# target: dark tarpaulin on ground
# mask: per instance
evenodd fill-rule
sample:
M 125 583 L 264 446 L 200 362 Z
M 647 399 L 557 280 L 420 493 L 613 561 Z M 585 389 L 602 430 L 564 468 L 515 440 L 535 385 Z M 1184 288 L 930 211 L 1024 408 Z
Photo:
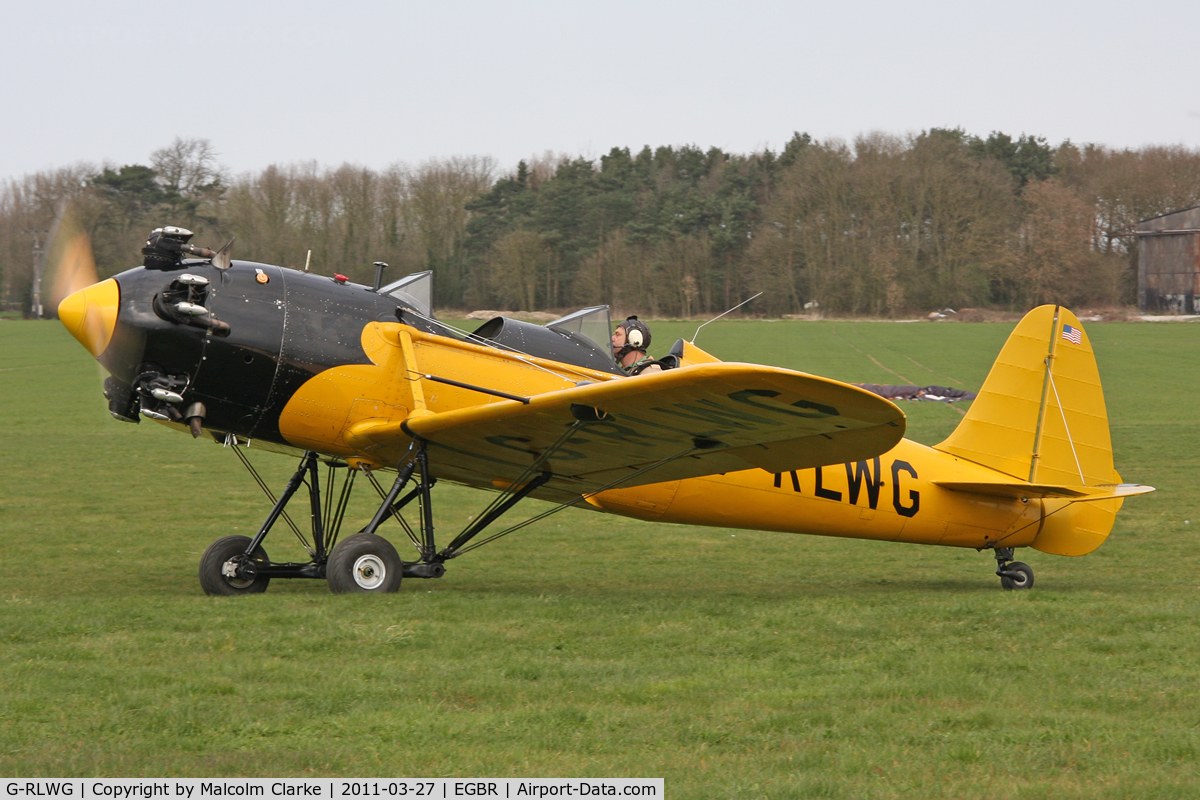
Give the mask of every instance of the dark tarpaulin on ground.
M 975 399 L 976 393 L 949 387 L 931 385 L 922 387 L 914 385 L 884 385 L 869 383 L 860 383 L 855 385 L 881 396 L 893 400 L 920 400 L 942 402 L 952 402 Z

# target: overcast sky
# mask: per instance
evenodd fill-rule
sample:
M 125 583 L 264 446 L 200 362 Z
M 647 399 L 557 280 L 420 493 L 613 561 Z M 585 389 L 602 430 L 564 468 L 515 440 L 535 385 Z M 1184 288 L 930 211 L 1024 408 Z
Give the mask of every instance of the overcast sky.
M 849 140 L 865 132 L 914 133 L 933 127 L 958 127 L 983 136 L 994 130 L 1124 147 L 1163 143 L 1200 147 L 1200 92 L 1196 80 L 1199 2 L 846 2 L 603 2 L 356 2 L 166 2 L 45 0 L 6 8 L 0 52 L 1 179 L 83 162 L 147 163 L 150 153 L 177 137 L 209 139 L 233 174 L 296 161 L 381 167 L 455 155 L 491 155 L 505 168 L 546 151 L 598 157 L 615 146 L 692 144 L 742 153 L 781 148 L 794 131 Z

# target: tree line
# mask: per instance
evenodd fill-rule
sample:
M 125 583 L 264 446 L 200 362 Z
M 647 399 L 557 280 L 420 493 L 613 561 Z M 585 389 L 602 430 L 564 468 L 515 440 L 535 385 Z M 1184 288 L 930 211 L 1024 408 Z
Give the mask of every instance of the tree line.
M 1136 290 L 1136 243 L 1130 234 L 1141 219 L 1200 204 L 1200 150 L 1179 147 L 1111 148 L 997 133 L 981 138 L 957 129 L 933 129 L 911 136 L 867 135 L 848 143 L 795 134 L 782 150 L 740 154 L 695 147 L 615 148 L 599 159 L 550 155 L 525 161 L 507 175 L 488 157 L 458 157 L 373 170 L 347 164 L 333 169 L 310 163 L 274 166 L 231 178 L 207 140 L 179 139 L 152 154 L 147 164 L 67 167 L 8 180 L 0 188 L 0 305 L 9 311 L 30 309 L 38 253 L 67 203 L 92 240 L 102 278 L 139 264 L 139 248 L 150 229 L 171 223 L 194 230 L 196 242 L 214 248 L 235 237 L 234 257 L 345 275 L 369 284 L 375 260 L 391 264 L 390 278 L 432 268 L 436 308 L 556 309 L 608 302 L 619 310 L 665 316 L 719 313 L 761 290 L 752 312 L 774 316 L 810 312 L 896 316 L 936 308 L 990 307 L 1022 310 L 1047 301 L 1081 306 L 1131 304 Z

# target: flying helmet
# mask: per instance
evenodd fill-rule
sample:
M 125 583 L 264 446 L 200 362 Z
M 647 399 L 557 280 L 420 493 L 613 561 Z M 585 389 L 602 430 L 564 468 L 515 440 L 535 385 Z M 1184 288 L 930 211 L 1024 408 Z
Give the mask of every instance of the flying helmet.
M 634 315 L 629 317 L 617 327 L 624 328 L 626 342 L 616 356 L 618 360 L 623 357 L 629 352 L 635 350 L 645 352 L 651 344 L 651 335 L 649 327 Z

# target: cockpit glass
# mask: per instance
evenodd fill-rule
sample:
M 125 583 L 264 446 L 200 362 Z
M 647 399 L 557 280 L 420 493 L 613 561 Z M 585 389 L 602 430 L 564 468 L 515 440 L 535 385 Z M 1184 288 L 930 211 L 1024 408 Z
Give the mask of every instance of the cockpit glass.
M 609 306 L 603 305 L 583 309 L 548 323 L 544 326 L 553 330 L 578 334 L 589 340 L 599 348 L 608 351 L 611 334 L 610 312 Z
M 417 311 L 426 316 L 432 316 L 431 310 L 432 292 L 432 271 L 425 271 L 409 275 L 401 279 L 379 288 L 379 294 L 392 296 L 404 303 L 415 301 Z

